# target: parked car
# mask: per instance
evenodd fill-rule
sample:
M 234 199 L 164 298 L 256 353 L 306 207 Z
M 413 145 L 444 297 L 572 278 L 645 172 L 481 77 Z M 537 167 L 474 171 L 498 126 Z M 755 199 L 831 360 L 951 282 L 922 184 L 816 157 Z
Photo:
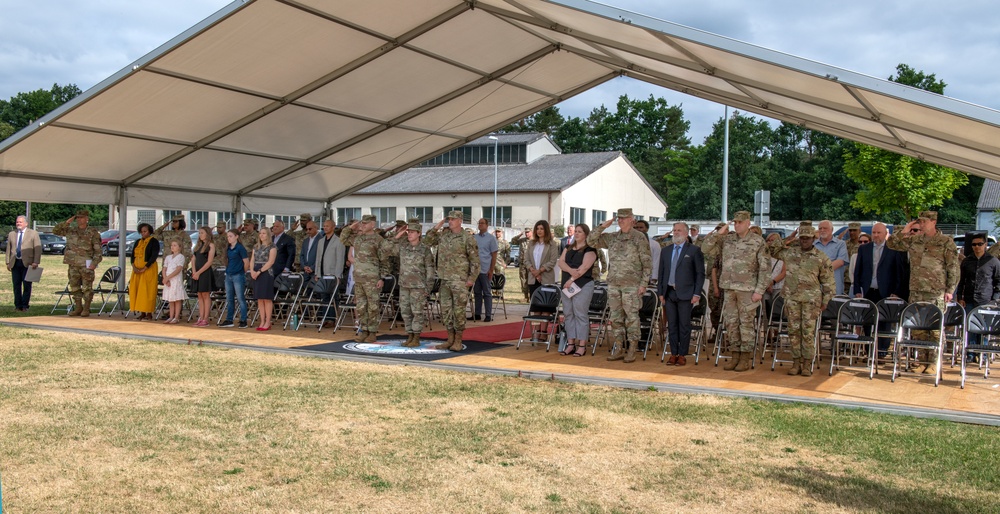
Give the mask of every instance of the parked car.
M 65 251 L 66 243 L 66 239 L 63 237 L 48 233 L 40 233 L 39 235 L 42 245 L 42 250 L 43 254 L 63 254 Z
M 517 268 L 520 264 L 520 245 L 512 245 L 511 248 L 510 255 L 508 259 L 507 265 L 511 265 Z
M 108 244 L 112 241 L 118 241 L 120 231 L 116 229 L 110 229 L 101 233 L 102 255 L 107 256 L 112 255 L 109 252 Z M 136 231 L 131 230 L 127 230 L 126 235 L 134 233 Z M 117 251 L 116 249 L 115 255 L 117 255 Z
M 135 242 L 137 240 L 142 236 L 137 232 L 133 232 L 126 235 L 126 255 L 131 257 L 131 249 Z M 119 240 L 116 238 L 109 241 L 106 245 L 106 255 L 113 256 L 117 256 L 119 253 Z

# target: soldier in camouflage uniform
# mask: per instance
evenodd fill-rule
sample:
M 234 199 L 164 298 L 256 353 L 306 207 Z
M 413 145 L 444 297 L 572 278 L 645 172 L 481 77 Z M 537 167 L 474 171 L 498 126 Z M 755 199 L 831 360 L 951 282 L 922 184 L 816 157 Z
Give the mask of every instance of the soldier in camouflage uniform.
M 300 260 L 300 256 L 304 240 L 308 237 L 307 229 L 307 225 L 312 219 L 312 215 L 308 213 L 301 213 L 298 221 L 293 223 L 287 232 L 294 239 L 296 248 L 294 262 L 294 270 L 298 271 L 302 271 Z
M 960 265 L 957 253 L 957 248 L 952 238 L 943 234 L 936 228 L 937 211 L 922 211 L 919 216 L 918 220 L 910 221 L 901 232 L 895 232 L 887 238 L 886 246 L 891 249 L 908 253 L 910 264 L 910 285 L 909 302 L 933 302 L 944 313 L 952 299 L 960 278 Z M 918 361 L 926 362 L 923 373 L 935 374 L 940 371 L 931 361 L 930 352 L 918 352 Z M 923 338 L 935 340 L 941 335 L 936 331 L 927 332 L 914 331 L 914 338 Z M 921 233 L 912 236 L 911 228 L 919 223 Z
M 617 210 L 617 219 L 620 230 L 614 233 L 604 234 L 605 230 L 614 222 L 615 218 L 609 219 L 593 230 L 587 238 L 587 244 L 596 249 L 607 248 L 609 253 L 608 302 L 613 338 L 612 356 L 607 357 L 609 361 L 624 359 L 625 363 L 634 362 L 636 349 L 641 336 L 639 317 L 641 302 L 652 272 L 652 264 L 649 240 L 645 234 L 637 230 L 632 230 L 635 222 L 631 208 L 622 208 Z
M 432 290 L 435 277 L 434 258 L 429 248 L 421 243 L 422 224 L 413 222 L 407 226 L 407 230 L 399 230 L 395 236 L 396 241 L 402 241 L 400 245 L 394 245 L 393 254 L 398 256 L 400 264 L 400 273 L 399 277 L 400 293 L 399 302 L 404 326 L 407 332 L 407 340 L 400 346 L 409 347 L 420 347 L 420 335 L 425 322 L 424 310 L 428 294 Z
M 730 362 L 725 366 L 725 370 L 745 371 L 750 368 L 753 357 L 756 331 L 755 322 L 757 311 L 770 280 L 770 258 L 766 251 L 764 238 L 750 231 L 750 212 L 740 211 L 733 216 L 735 232 L 729 232 L 727 225 L 707 236 L 702 247 L 707 259 L 712 259 L 721 254 L 722 266 L 719 285 L 724 291 L 723 317 L 732 352 Z
M 532 236 L 530 227 L 525 227 L 522 234 L 517 235 L 511 239 L 510 244 L 519 246 L 519 258 L 520 262 L 518 267 L 521 289 L 526 302 L 530 302 L 530 295 L 528 285 L 528 269 L 526 265 L 527 259 L 527 249 Z
M 89 210 L 80 210 L 72 217 L 52 228 L 54 234 L 66 237 L 66 243 L 63 260 L 63 264 L 68 264 L 69 291 L 74 303 L 74 308 L 68 316 L 81 316 L 86 317 L 90 315 L 90 307 L 93 296 L 93 284 L 95 277 L 95 270 L 102 259 L 101 238 L 97 229 L 88 226 L 89 218 Z M 87 260 L 91 261 L 88 267 Z M 75 220 L 75 226 L 71 225 Z
M 848 230 L 844 232 L 849 236 L 845 244 L 848 254 L 848 260 L 845 265 L 850 269 L 851 258 L 856 254 L 860 245 L 861 224 L 858 222 L 852 222 L 848 224 Z M 852 284 L 853 278 L 849 272 L 844 273 L 844 294 L 848 294 L 852 289 Z
M 700 226 L 696 224 L 692 224 L 690 227 L 690 233 L 689 238 L 692 244 L 700 248 L 704 241 L 704 236 L 699 235 L 700 233 Z
M 439 293 L 439 302 L 441 306 L 442 320 L 448 332 L 448 340 L 436 346 L 437 349 L 447 349 L 457 352 L 463 349 L 462 338 L 466 320 L 465 311 L 469 298 L 469 292 L 480 272 L 478 246 L 473 236 L 462 229 L 463 213 L 458 210 L 453 210 L 429 232 L 425 238 L 424 243 L 430 246 L 438 246 L 438 276 L 441 281 Z M 442 231 L 441 227 L 448 222 L 448 228 Z
M 253 249 L 258 240 L 258 223 L 256 219 L 249 217 L 245 218 L 242 226 L 239 230 L 239 241 L 246 249 L 249 255 L 253 255 Z
M 164 252 L 164 258 L 170 254 L 169 249 L 172 241 L 177 241 L 185 258 L 185 270 L 189 266 L 193 256 L 191 239 L 189 235 L 185 230 L 186 226 L 184 214 L 176 215 L 168 222 L 166 222 L 154 231 L 154 237 L 160 241 L 162 248 L 166 249 Z M 166 230 L 167 225 L 171 225 L 171 230 Z M 161 269 L 165 269 L 165 265 L 161 263 Z
M 504 271 L 510 258 L 511 244 L 504 239 L 502 230 L 497 229 L 494 233 L 498 243 L 498 252 L 496 260 L 496 264 L 494 270 L 494 274 L 504 274 Z
M 815 334 L 816 324 L 823 309 L 833 298 L 836 287 L 832 265 L 826 254 L 814 247 L 816 232 L 811 224 L 801 227 L 786 240 L 775 239 L 766 246 L 771 256 L 784 262 L 786 273 L 781 294 L 785 299 L 785 307 L 788 317 L 788 334 L 794 366 L 789 370 L 788 375 L 811 376 L 813 360 L 815 356 Z M 797 232 L 799 245 L 789 247 L 785 245 L 794 241 Z
M 227 229 L 226 221 L 221 220 L 217 222 L 216 229 L 217 233 L 213 237 L 213 242 L 215 245 L 216 250 L 212 266 L 213 269 L 224 268 L 225 266 L 224 260 L 226 255 L 225 249 L 228 248 Z
M 359 316 L 360 330 L 356 342 L 375 342 L 378 328 L 380 304 L 379 295 L 384 284 L 382 278 L 388 272 L 388 257 L 392 253 L 394 244 L 374 232 L 376 217 L 372 215 L 364 215 L 361 221 L 344 228 L 341 233 L 341 240 L 345 246 L 353 246 L 354 269 L 353 273 L 356 310 Z

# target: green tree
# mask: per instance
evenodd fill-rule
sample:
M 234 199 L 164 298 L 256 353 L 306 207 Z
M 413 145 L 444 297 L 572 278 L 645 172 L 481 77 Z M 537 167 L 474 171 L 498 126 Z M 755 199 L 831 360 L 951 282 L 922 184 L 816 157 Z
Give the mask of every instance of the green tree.
M 5 122 L 0 121 L 0 141 L 4 140 L 14 134 L 16 131 L 13 126 Z
M 560 113 L 558 107 L 552 106 L 500 129 L 499 132 L 504 133 L 513 133 L 536 132 L 545 133 L 553 136 L 565 122 L 564 118 Z
M 852 205 L 863 210 L 881 215 L 900 213 L 907 219 L 915 218 L 921 210 L 936 206 L 942 206 L 959 188 L 969 183 L 968 176 L 963 172 L 855 142 L 852 148 L 846 149 L 844 169 L 847 175 L 861 187 Z M 936 79 L 935 75 L 917 71 L 905 64 L 899 64 L 896 69 L 896 76 L 889 76 L 890 80 L 943 95 L 946 84 Z
M 7 100 L 0 100 L 0 122 L 8 124 L 18 131 L 81 93 L 80 89 L 74 84 L 63 86 L 55 83 L 51 90 L 40 89 L 32 92 L 21 92 Z

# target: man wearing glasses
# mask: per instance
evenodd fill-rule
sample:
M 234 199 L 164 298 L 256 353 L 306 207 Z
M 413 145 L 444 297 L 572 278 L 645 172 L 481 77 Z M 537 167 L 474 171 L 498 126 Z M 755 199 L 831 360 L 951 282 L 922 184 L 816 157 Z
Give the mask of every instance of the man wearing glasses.
M 964 307 L 967 314 L 979 306 L 990 302 L 1000 300 L 1000 260 L 986 252 L 986 234 L 977 234 L 971 237 L 972 254 L 963 260 L 960 267 L 960 280 L 958 288 L 958 303 Z M 970 341 L 971 344 L 978 344 L 979 335 L 969 335 L 975 339 Z

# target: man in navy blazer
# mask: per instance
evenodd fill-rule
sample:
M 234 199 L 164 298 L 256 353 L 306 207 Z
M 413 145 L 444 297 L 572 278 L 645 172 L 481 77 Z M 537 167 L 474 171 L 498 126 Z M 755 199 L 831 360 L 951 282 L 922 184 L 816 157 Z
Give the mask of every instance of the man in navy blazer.
M 890 249 L 885 244 L 887 237 L 887 226 L 882 223 L 876 223 L 872 229 L 872 243 L 860 246 L 857 252 L 852 287 L 853 296 L 857 298 L 865 298 L 875 303 L 891 296 L 905 299 L 908 278 L 906 274 L 906 254 Z M 880 359 L 886 355 L 891 342 L 888 338 L 879 338 L 878 345 Z M 891 321 L 885 320 L 879 322 L 879 330 L 885 330 Z
M 315 221 L 309 220 L 305 225 L 306 236 L 302 244 L 302 249 L 299 256 L 299 261 L 306 280 L 311 280 L 316 266 L 316 259 L 318 246 L 317 243 L 321 240 L 323 235 L 319 230 L 318 226 Z
M 664 248 L 660 254 L 657 282 L 657 292 L 666 312 L 671 352 L 668 365 L 685 365 L 690 343 L 692 309 L 699 301 L 705 278 L 704 258 L 701 249 L 688 241 L 689 227 L 685 222 L 678 222 L 673 225 L 672 238 L 673 244 Z
M 289 272 L 294 270 L 294 263 L 296 251 L 296 247 L 294 239 L 285 232 L 285 228 L 282 221 L 276 220 L 271 227 L 272 237 L 277 250 L 276 260 L 274 266 L 277 275 L 283 272 Z

